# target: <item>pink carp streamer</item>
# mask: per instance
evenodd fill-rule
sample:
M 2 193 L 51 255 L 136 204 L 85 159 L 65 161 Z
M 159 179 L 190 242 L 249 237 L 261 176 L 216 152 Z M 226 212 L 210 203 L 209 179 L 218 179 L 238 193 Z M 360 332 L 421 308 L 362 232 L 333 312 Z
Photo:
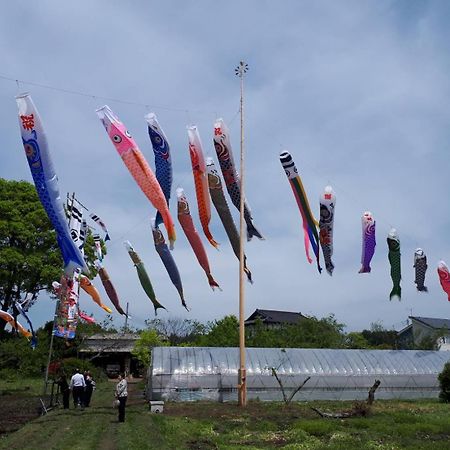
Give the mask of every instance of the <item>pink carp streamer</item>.
M 362 244 L 361 267 L 358 273 L 370 273 L 371 271 L 370 263 L 374 254 L 376 245 L 376 241 L 375 234 L 376 226 L 375 228 L 376 223 L 370 211 L 365 211 L 361 219 L 362 223 Z
M 143 192 L 153 205 L 160 213 L 162 217 L 167 231 L 171 250 L 176 239 L 174 223 L 169 211 L 167 202 L 158 180 L 148 164 L 133 138 L 124 125 L 112 111 L 108 106 L 104 106 L 96 111 L 117 151 L 133 177 Z
M 214 291 L 215 286 L 220 289 L 220 287 L 211 274 L 208 258 L 205 250 L 197 231 L 194 226 L 192 218 L 190 214 L 189 206 L 183 188 L 178 188 L 176 192 L 178 201 L 178 219 L 183 230 L 195 254 L 200 265 L 203 269 L 208 279 L 209 284 Z
M 214 239 L 209 229 L 209 224 L 211 217 L 210 200 L 207 175 L 206 165 L 199 134 L 196 126 L 190 126 L 188 129 L 189 149 L 194 179 L 197 201 L 200 221 L 205 235 L 212 246 L 217 248 L 219 245 Z
M 95 320 L 95 319 L 84 312 L 80 310 L 79 311 L 79 317 L 88 323 L 92 324 L 97 322 Z

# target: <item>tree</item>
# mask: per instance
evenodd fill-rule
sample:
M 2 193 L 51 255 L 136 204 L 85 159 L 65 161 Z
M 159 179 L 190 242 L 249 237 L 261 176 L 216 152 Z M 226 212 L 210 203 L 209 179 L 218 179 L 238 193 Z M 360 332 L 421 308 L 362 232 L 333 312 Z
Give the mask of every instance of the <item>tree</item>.
M 370 348 L 370 345 L 361 332 L 350 332 L 346 334 L 345 339 L 345 348 L 354 349 L 366 349 Z
M 63 263 L 56 239 L 56 234 L 49 219 L 40 202 L 33 184 L 23 181 L 9 181 L 0 178 L 0 299 L 2 311 L 7 311 L 15 301 L 19 300 L 24 293 L 31 293 L 35 299 L 41 290 L 52 292 L 51 283 L 61 277 Z M 85 246 L 86 260 L 93 276 L 97 273 L 94 267 L 94 246 L 92 234 L 89 229 Z M 4 330 L 6 323 L 0 319 L 0 331 Z M 106 249 L 102 242 L 104 254 Z
M 153 329 L 172 346 L 176 346 L 178 345 L 192 343 L 198 339 L 205 331 L 205 326 L 196 320 L 176 318 L 170 318 L 168 319 L 158 319 L 146 320 L 145 322 L 150 329 Z
M 383 349 L 393 349 L 397 348 L 397 332 L 394 330 L 388 330 L 379 322 L 372 322 L 370 330 L 363 330 L 361 334 L 366 340 L 372 348 Z
M 23 293 L 31 293 L 36 296 L 40 290 L 51 291 L 51 282 L 60 277 L 62 265 L 62 260 L 58 247 L 54 230 L 39 200 L 34 185 L 24 181 L 8 181 L 0 178 L 0 297 L 2 310 L 7 311 L 14 301 L 19 300 Z M 2 320 L 0 324 L 0 329 L 4 329 L 6 323 Z
M 440 388 L 440 392 L 439 397 L 441 401 L 446 403 L 450 403 L 450 361 L 444 365 L 443 371 L 438 375 L 438 377 Z
M 150 363 L 151 352 L 151 348 L 158 346 L 163 346 L 164 344 L 157 332 L 153 329 L 146 330 L 142 330 L 139 334 L 140 334 L 139 339 L 135 343 L 132 353 L 140 362 L 144 367 L 148 367 Z
M 220 320 L 216 320 L 207 324 L 207 332 L 197 340 L 198 345 L 202 346 L 219 347 L 235 347 L 239 346 L 239 322 L 235 315 L 229 315 Z

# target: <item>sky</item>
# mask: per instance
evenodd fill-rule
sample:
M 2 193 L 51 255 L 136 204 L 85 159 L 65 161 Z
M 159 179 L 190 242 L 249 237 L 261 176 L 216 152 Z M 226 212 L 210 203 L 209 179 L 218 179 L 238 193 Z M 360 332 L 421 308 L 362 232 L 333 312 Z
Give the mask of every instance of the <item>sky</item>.
M 214 120 L 221 116 L 230 128 L 235 161 L 239 160 L 240 125 L 239 110 L 239 80 L 233 71 L 241 59 L 249 65 L 244 87 L 245 191 L 256 224 L 267 240 L 247 242 L 245 249 L 255 284 L 245 286 L 245 313 L 248 317 L 256 308 L 294 311 L 320 318 L 332 314 L 351 331 L 369 328 L 374 321 L 398 330 L 404 327 L 409 315 L 449 319 L 450 305 L 439 284 L 436 268 L 439 259 L 450 261 L 450 203 L 445 199 L 449 192 L 450 52 L 449 3 L 445 1 L 391 0 L 299 1 L 230 0 L 219 4 L 204 0 L 181 2 L 81 0 L 75 1 L 4 2 L 0 19 L 0 132 L 2 163 L 1 178 L 32 181 L 20 137 L 15 99 L 17 93 L 30 92 L 44 122 L 62 196 L 75 192 L 80 201 L 104 220 L 112 236 L 104 262 L 124 306 L 129 302 L 130 325 L 139 328 L 155 315 L 122 242 L 129 239 L 147 267 L 157 296 L 168 311 L 159 310 L 158 318 L 187 318 L 206 322 L 239 312 L 239 267 L 214 207 L 209 229 L 221 244 L 219 252 L 207 243 L 200 226 L 188 147 L 186 126 L 197 124 L 206 156 L 216 157 L 212 141 Z M 178 235 L 173 254 L 180 271 L 190 312 L 185 311 L 155 250 L 149 221 L 156 213 L 123 164 L 94 111 L 107 103 L 126 125 L 152 167 L 155 163 L 143 115 L 154 111 L 171 144 L 174 178 L 170 207 Z M 292 153 L 316 217 L 319 210 L 319 196 L 328 183 L 337 196 L 334 226 L 334 274 L 321 273 L 306 261 L 300 215 L 278 155 L 283 149 Z M 177 221 L 175 188 L 183 186 L 190 203 L 192 215 L 208 253 L 212 274 L 223 289 L 213 293 Z M 389 300 L 391 285 L 386 238 L 391 227 L 396 227 L 401 241 L 402 267 L 402 300 Z M 377 245 L 370 274 L 358 274 L 361 256 L 361 214 L 369 209 L 377 222 Z M 420 246 L 428 255 L 427 294 L 417 292 L 414 284 L 413 253 Z M 54 301 L 42 293 L 29 314 L 36 327 L 53 318 Z M 106 315 L 83 292 L 80 297 L 81 307 L 101 322 Z M 110 304 L 99 278 L 94 280 L 106 304 Z M 122 326 L 124 318 L 115 313 L 115 324 Z M 237 224 L 239 211 L 232 209 Z

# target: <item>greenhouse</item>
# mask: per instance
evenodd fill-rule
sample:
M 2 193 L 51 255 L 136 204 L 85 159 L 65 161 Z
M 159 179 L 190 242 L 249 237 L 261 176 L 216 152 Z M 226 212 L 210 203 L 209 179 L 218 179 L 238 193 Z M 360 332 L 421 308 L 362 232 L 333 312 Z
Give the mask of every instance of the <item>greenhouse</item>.
M 247 381 L 247 395 L 249 399 L 258 399 L 264 401 L 279 401 L 283 399 L 280 385 L 273 373 L 274 368 L 288 397 L 309 376 L 305 386 L 294 396 L 293 401 L 324 400 L 347 400 L 366 399 L 370 388 L 377 379 L 382 382 L 375 395 L 379 399 L 408 399 L 437 397 L 439 393 L 438 375 L 450 357 L 450 352 L 441 351 L 390 350 L 296 349 L 246 348 Z M 239 348 L 197 347 L 157 347 L 152 350 L 152 358 L 148 376 L 148 397 L 152 400 L 187 401 L 208 400 L 221 401 L 236 401 L 239 358 Z

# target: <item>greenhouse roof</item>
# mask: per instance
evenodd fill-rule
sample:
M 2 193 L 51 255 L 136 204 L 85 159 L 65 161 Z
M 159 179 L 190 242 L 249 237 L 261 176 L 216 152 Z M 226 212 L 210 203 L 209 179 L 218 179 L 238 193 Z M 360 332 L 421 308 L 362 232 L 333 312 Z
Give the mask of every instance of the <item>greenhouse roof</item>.
M 328 375 L 383 375 L 436 374 L 440 372 L 446 362 L 450 360 L 450 352 L 403 350 L 353 350 L 331 349 L 288 349 L 266 348 L 246 348 L 247 374 L 263 374 L 273 367 L 281 374 Z M 162 374 L 210 374 L 217 373 L 226 374 L 237 373 L 239 366 L 239 348 L 199 347 L 157 347 L 152 351 L 153 369 L 153 375 Z

